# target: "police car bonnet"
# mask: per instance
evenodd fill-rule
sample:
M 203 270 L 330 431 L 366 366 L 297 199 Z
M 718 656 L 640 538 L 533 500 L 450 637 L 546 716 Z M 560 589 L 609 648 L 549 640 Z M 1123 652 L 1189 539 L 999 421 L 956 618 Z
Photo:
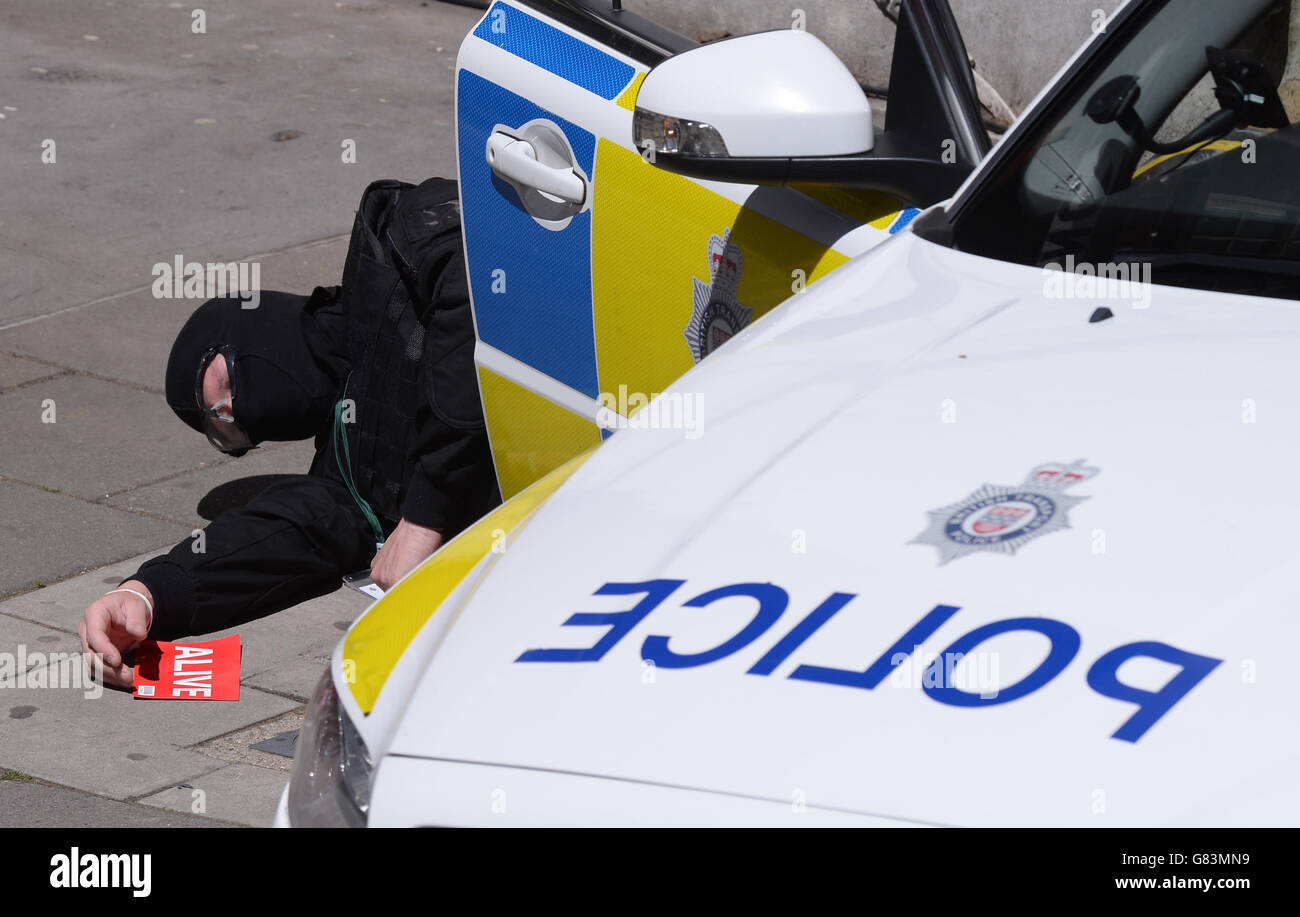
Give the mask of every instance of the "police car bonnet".
M 166 374 L 166 395 L 169 406 L 191 428 L 202 431 L 201 416 L 195 400 L 195 380 L 201 358 L 211 348 L 229 344 L 234 350 L 234 418 L 248 433 L 253 443 L 308 439 L 328 429 L 334 402 L 341 396 L 347 364 L 336 357 L 327 328 L 304 307 L 307 302 L 303 297 L 263 292 L 258 308 L 248 308 L 237 298 L 213 299 L 198 308 L 185 324 L 171 349 Z

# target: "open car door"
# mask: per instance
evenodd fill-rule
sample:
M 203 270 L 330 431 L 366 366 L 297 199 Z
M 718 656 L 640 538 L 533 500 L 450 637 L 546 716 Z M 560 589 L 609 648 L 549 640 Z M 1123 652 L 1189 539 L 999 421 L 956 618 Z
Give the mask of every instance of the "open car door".
M 639 92 L 652 69 L 673 60 L 677 84 L 693 69 L 705 75 L 700 85 L 667 90 L 667 98 L 697 95 L 725 105 L 746 74 L 701 56 L 750 36 L 702 46 L 604 0 L 496 0 L 460 47 L 457 64 L 456 132 L 465 242 L 477 336 L 476 363 L 498 480 L 507 499 L 555 467 L 593 445 L 700 360 L 775 306 L 906 226 L 921 208 L 950 196 L 988 148 L 966 54 L 946 0 L 905 0 L 895 52 L 888 119 L 873 148 L 830 157 L 744 156 L 698 161 L 633 133 Z M 648 112 L 649 119 L 679 115 L 689 124 L 689 112 Z M 780 77 L 781 60 L 757 62 Z M 773 122 L 777 154 L 784 125 Z

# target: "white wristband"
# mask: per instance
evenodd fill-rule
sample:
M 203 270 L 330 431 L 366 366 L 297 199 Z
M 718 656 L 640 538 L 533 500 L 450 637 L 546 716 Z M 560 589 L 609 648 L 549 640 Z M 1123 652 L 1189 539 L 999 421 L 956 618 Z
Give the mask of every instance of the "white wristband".
M 129 588 L 118 588 L 105 594 L 124 593 L 129 593 L 135 595 L 144 601 L 152 618 L 154 612 L 153 605 L 149 598 L 139 591 Z

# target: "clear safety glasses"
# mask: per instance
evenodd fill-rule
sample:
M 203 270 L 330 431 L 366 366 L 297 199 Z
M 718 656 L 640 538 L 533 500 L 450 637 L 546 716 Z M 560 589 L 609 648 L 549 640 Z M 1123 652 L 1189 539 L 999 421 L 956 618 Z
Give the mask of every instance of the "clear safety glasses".
M 223 453 L 241 455 L 253 447 L 250 437 L 244 429 L 236 422 L 230 409 L 235 393 L 233 348 L 224 346 L 211 348 L 202 356 L 195 383 L 196 403 L 201 413 L 203 431 L 212 445 Z M 230 391 L 229 397 L 209 407 L 204 403 L 204 378 L 210 364 L 219 356 L 225 359 Z

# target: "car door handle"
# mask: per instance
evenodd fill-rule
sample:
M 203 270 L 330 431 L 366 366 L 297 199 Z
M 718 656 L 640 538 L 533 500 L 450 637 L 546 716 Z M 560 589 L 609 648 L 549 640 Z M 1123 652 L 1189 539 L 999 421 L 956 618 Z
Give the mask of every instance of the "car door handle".
M 496 130 L 489 137 L 486 148 L 486 160 L 494 173 L 513 184 L 533 188 L 559 201 L 580 205 L 584 202 L 586 194 L 585 182 L 570 169 L 559 168 L 546 165 L 538 160 L 536 151 L 530 143 Z

